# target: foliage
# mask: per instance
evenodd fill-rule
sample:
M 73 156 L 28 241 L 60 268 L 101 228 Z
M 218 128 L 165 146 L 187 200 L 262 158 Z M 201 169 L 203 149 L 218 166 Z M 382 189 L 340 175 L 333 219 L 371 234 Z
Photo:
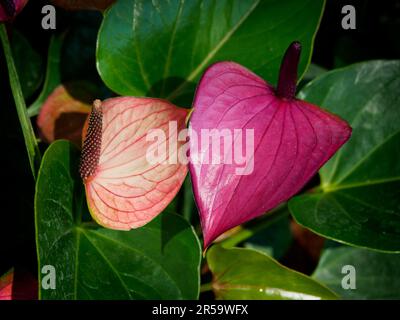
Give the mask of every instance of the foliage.
M 61 21 L 58 32 L 43 37 L 44 46 L 36 44 L 20 19 L 40 11 L 41 1 L 31 1 L 13 23 L 0 25 L 3 52 L 1 62 L 8 71 L 1 74 L 2 95 L 1 102 L 4 142 L 12 160 L 5 160 L 1 179 L 15 183 L 9 192 L 12 203 L 4 212 L 18 212 L 9 233 L 17 230 L 18 238 L 11 248 L 17 252 L 23 245 L 32 256 L 22 259 L 30 271 L 38 270 L 38 284 L 28 276 L 27 286 L 37 286 L 40 299 L 201 299 L 211 289 L 216 299 L 400 299 L 398 268 L 400 248 L 400 108 L 400 61 L 395 59 L 396 45 L 389 41 L 392 54 L 372 54 L 350 59 L 359 63 L 348 65 L 346 58 L 335 53 L 347 51 L 332 46 L 314 47 L 314 42 L 326 43 L 326 34 L 320 24 L 323 14 L 329 15 L 332 4 L 325 10 L 325 0 L 296 1 L 250 0 L 236 1 L 184 0 L 164 1 L 128 0 L 108 1 L 54 1 Z M 296 98 L 315 104 L 347 121 L 353 129 L 351 138 L 294 197 L 266 214 L 222 234 L 202 257 L 201 244 L 204 240 L 193 196 L 192 181 L 187 177 L 178 193 L 186 172 L 182 170 L 174 201 L 167 201 L 160 195 L 156 202 L 162 202 L 163 212 L 143 226 L 127 231 L 108 229 L 97 224 L 90 216 L 84 188 L 88 183 L 79 176 L 80 143 L 84 120 L 89 110 L 88 97 L 104 99 L 117 95 L 162 98 L 187 109 L 194 105 L 195 89 L 208 67 L 218 61 L 233 61 L 244 66 L 273 85 L 277 84 L 281 59 L 288 45 L 299 40 L 303 48 L 298 70 L 300 90 Z M 6 272 L 19 264 L 8 251 L 0 250 L 0 273 L 0 297 L 13 298 L 10 292 L 18 271 Z M 46 278 L 41 268 L 54 265 L 57 274 L 55 290 L 47 290 L 40 285 Z M 356 290 L 345 290 L 342 284 L 346 264 L 356 269 Z M 252 191 L 231 194 L 244 203 L 256 203 Z M 80 118 L 69 117 L 56 135 L 56 124 L 62 114 L 80 112 Z M 328 246 L 309 255 L 314 240 L 322 245 L 323 239 Z M 318 64 L 321 54 L 331 54 L 331 63 Z M 36 257 L 32 239 L 27 239 L 26 229 L 35 231 Z M 9 237 L 5 229 L 0 242 L 4 246 Z M 25 186 L 34 181 L 36 186 L 35 194 Z M 217 191 L 212 181 L 203 188 Z M 121 122 L 138 120 L 120 115 Z M 22 206 L 27 203 L 34 206 L 34 212 Z M 346 66 L 332 70 L 333 64 Z M 27 182 L 29 168 L 33 177 Z M 347 38 L 338 45 L 347 46 Z M 26 203 L 16 203 L 22 197 Z M 63 136 L 71 141 L 56 139 Z M 18 120 L 21 130 L 15 129 Z M 380 60 L 364 61 L 372 57 Z

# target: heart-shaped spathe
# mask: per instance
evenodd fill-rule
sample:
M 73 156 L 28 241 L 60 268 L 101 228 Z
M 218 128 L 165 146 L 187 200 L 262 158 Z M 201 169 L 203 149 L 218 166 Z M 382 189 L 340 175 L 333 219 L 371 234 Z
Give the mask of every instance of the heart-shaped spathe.
M 196 134 L 196 142 L 190 144 L 190 159 L 189 168 L 196 202 L 199 210 L 204 239 L 204 248 L 208 247 L 213 240 L 227 230 L 265 213 L 296 194 L 320 168 L 350 137 L 351 129 L 347 123 L 338 117 L 316 106 L 292 97 L 295 92 L 295 81 L 288 85 L 283 82 L 297 73 L 297 64 L 287 63 L 281 69 L 282 88 L 283 96 L 279 96 L 279 85 L 277 90 L 258 76 L 242 66 L 233 62 L 219 62 L 208 68 L 201 79 L 197 89 L 190 121 L 190 130 Z M 230 129 L 233 143 L 225 148 L 223 139 L 202 137 L 201 131 L 205 129 L 217 129 L 220 137 L 228 137 Z M 219 144 L 221 152 L 220 159 L 234 159 L 229 163 L 212 163 L 212 147 L 210 142 Z M 240 163 L 234 160 L 235 148 L 248 158 Z M 253 132 L 253 153 L 250 145 L 246 151 L 246 137 Z M 200 147 L 206 145 L 206 149 Z
M 89 123 L 81 157 L 80 172 L 85 184 L 87 202 L 92 216 L 99 224 L 112 229 L 127 230 L 140 227 L 152 220 L 170 203 L 180 188 L 187 173 L 187 165 L 176 161 L 170 161 L 170 156 L 175 156 L 179 149 L 187 141 L 175 141 L 176 145 L 170 148 L 167 145 L 171 139 L 176 137 L 178 132 L 184 129 L 187 110 L 160 99 L 150 98 L 119 97 L 102 101 L 96 100 L 89 118 Z M 147 155 L 149 151 L 156 154 L 160 150 L 160 160 L 164 149 L 164 162 L 150 162 Z M 155 129 L 161 130 L 165 138 L 159 137 L 148 139 L 148 134 Z

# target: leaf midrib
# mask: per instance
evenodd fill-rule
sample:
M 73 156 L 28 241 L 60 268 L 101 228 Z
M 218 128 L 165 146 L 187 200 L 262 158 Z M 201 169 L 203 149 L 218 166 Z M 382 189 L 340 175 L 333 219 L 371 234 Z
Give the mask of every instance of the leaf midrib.
M 110 268 L 119 280 L 122 286 L 127 293 L 129 298 L 132 299 L 131 290 L 127 287 L 125 282 L 121 277 L 119 272 L 104 254 L 103 254 L 101 249 L 96 245 L 93 242 L 87 234 L 89 232 L 94 235 L 100 238 L 116 243 L 121 246 L 129 250 L 139 254 L 147 259 L 151 261 L 156 265 L 160 267 L 163 272 L 174 284 L 179 293 L 179 298 L 183 298 L 183 293 L 180 287 L 177 282 L 173 279 L 165 268 L 159 263 L 143 253 L 137 249 L 129 246 L 112 238 L 97 233 L 82 227 L 78 226 L 73 226 L 68 229 L 60 236 L 54 241 L 51 247 L 48 251 L 49 253 L 52 247 L 61 239 L 70 234 L 75 233 L 76 237 L 75 269 L 74 274 L 74 290 L 73 294 L 76 300 L 78 298 L 77 294 L 78 290 L 78 280 L 79 258 L 80 246 L 79 248 L 81 233 L 87 238 L 89 242 L 109 266 Z M 157 288 L 151 288 L 156 291 L 157 291 L 161 298 L 164 295 L 160 292 L 155 289 Z M 138 295 L 143 296 L 140 292 L 135 291 Z M 154 229 L 148 228 L 150 230 Z
M 96 250 L 99 254 L 109 266 L 119 280 L 122 286 L 128 295 L 129 299 L 132 299 L 132 296 L 130 291 L 126 284 L 121 277 L 118 271 L 119 270 L 116 270 L 114 266 L 102 252 L 87 235 L 84 231 L 83 233 L 89 242 Z M 79 251 L 79 248 L 77 248 L 77 251 Z
M 368 158 L 380 148 L 386 144 L 392 137 L 400 133 L 400 130 L 398 130 L 393 133 L 389 135 L 380 143 L 375 146 L 371 149 L 356 163 L 354 165 L 340 180 L 333 184 L 333 186 L 338 185 L 352 175 L 364 162 L 368 160 Z
M 164 65 L 163 81 L 160 96 L 163 97 L 164 95 L 165 88 L 166 84 L 166 81 L 170 67 L 171 59 L 172 57 L 173 45 L 176 35 L 178 25 L 182 14 L 184 2 L 184 0 L 180 0 L 179 3 L 178 13 L 174 23 L 168 48 L 168 51 L 165 66 Z
M 395 182 L 400 181 L 400 176 L 398 177 L 385 178 L 383 179 L 369 180 L 365 182 L 358 182 L 347 184 L 337 186 L 335 185 L 329 186 L 323 189 L 324 193 L 335 192 L 341 190 L 349 189 L 358 188 L 376 185 L 381 184 L 391 183 Z
M 176 288 L 178 289 L 180 296 L 180 298 L 183 298 L 183 294 L 180 287 L 179 286 L 176 281 L 172 278 L 168 272 L 164 267 L 164 266 L 139 250 L 137 248 L 131 247 L 110 237 L 108 237 L 102 234 L 97 233 L 92 231 L 91 234 L 96 236 L 115 243 L 129 250 L 141 255 L 142 256 L 151 261 L 156 265 L 160 267 L 160 268 L 169 279 L 174 283 Z M 85 231 L 84 233 L 87 238 L 89 238 L 88 237 Z M 162 296 L 163 295 L 159 292 L 160 296 Z
M 332 184 L 332 181 L 337 173 L 338 165 L 339 167 L 341 157 L 343 153 L 343 148 L 339 150 L 338 154 L 336 156 L 334 164 L 329 179 L 326 183 L 329 185 L 337 185 L 341 182 L 348 178 L 360 165 L 368 159 L 368 157 L 383 145 L 393 136 L 400 132 L 397 130 L 386 137 L 380 144 L 376 145 L 372 148 L 358 161 L 348 171 L 342 175 L 337 182 Z M 390 84 L 393 80 L 397 78 L 397 74 L 393 75 L 395 76 L 390 77 L 388 81 L 383 84 L 380 89 L 373 93 L 368 100 L 369 101 L 373 100 L 377 95 L 381 94 L 383 88 L 385 88 L 387 84 Z M 366 103 L 356 113 L 351 121 L 351 127 L 361 115 L 362 113 L 368 105 L 368 103 Z M 329 90 L 323 101 L 322 106 L 325 102 L 333 87 L 333 85 Z
M 134 44 L 135 50 L 135 52 L 138 64 L 142 78 L 146 86 L 148 91 L 152 90 L 148 77 L 143 65 L 141 53 L 138 46 L 139 40 L 138 42 L 136 29 L 137 25 L 136 15 L 135 13 L 137 9 L 136 8 L 136 3 L 137 2 L 133 3 L 133 7 L 132 18 L 133 16 L 132 23 L 132 33 L 134 36 L 134 40 L 136 44 L 135 46 Z
M 200 73 L 204 68 L 217 53 L 221 48 L 231 37 L 246 20 L 259 4 L 261 0 L 256 0 L 253 4 L 248 10 L 239 20 L 225 35 L 211 51 L 207 55 L 199 65 L 186 77 L 186 81 L 181 83 L 177 88 L 168 95 L 166 99 L 171 101 L 178 95 L 183 88 L 187 86 L 187 84 L 195 79 Z

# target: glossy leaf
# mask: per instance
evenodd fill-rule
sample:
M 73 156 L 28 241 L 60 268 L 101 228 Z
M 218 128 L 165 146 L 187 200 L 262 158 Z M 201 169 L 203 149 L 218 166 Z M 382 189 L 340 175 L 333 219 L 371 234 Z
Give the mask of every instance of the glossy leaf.
M 147 225 L 137 230 L 125 231 L 118 231 L 103 229 L 90 222 L 85 222 L 81 220 L 86 213 L 82 184 L 78 174 L 79 151 L 68 141 L 57 141 L 49 147 L 44 156 L 36 187 L 35 208 L 39 270 L 45 265 L 51 265 L 56 268 L 56 290 L 40 289 L 40 298 L 45 299 L 194 299 L 198 298 L 199 282 L 199 270 L 201 255 L 199 242 L 191 226 L 182 218 L 176 215 L 164 213 Z M 39 273 L 41 282 L 45 274 Z
M 300 64 L 300 75 L 304 72 L 311 56 L 313 38 L 319 23 L 324 1 L 320 0 L 299 1 L 295 0 L 279 1 L 268 0 L 220 1 L 205 1 L 201 0 L 187 1 L 177 0 L 171 1 L 119 0 L 105 15 L 98 37 L 97 66 L 103 81 L 114 91 L 122 95 L 166 97 L 171 101 L 185 94 L 184 103 L 190 104 L 194 88 L 193 82 L 197 81 L 207 66 L 214 62 L 224 60 L 233 60 L 253 70 L 273 83 L 276 82 L 281 57 L 288 45 L 295 39 L 303 43 L 304 51 Z
M 312 63 L 311 62 L 303 78 L 299 84 L 298 86 L 298 90 L 300 90 L 306 84 L 317 77 L 328 71 L 328 70 L 316 64 Z
M 82 142 L 82 130 L 85 122 L 91 110 L 91 104 L 95 99 L 94 90 L 90 83 L 80 82 L 78 83 L 73 83 L 58 86 L 46 100 L 41 109 L 37 120 L 37 124 L 42 138 L 48 143 L 58 139 L 66 139 L 71 141 L 80 147 Z
M 207 261 L 212 272 L 213 276 L 213 280 L 212 287 L 217 299 L 225 299 L 290 300 L 306 300 L 337 299 L 336 295 L 323 285 L 302 274 L 284 267 L 268 256 L 259 252 L 249 249 L 242 249 L 238 248 L 226 249 L 219 245 L 215 245 L 210 248 L 207 254 Z
M 312 276 L 329 287 L 343 298 L 352 299 L 400 299 L 400 272 L 399 268 L 400 262 L 400 255 L 376 252 L 369 250 L 344 246 L 324 250 L 317 268 Z M 348 276 L 353 276 L 355 288 L 343 288 L 342 281 L 346 285 L 352 284 Z
M 399 203 L 400 191 L 400 114 L 398 106 L 400 102 L 398 93 L 400 89 L 400 61 L 373 61 L 358 64 L 326 74 L 312 82 L 302 91 L 299 97 L 313 103 L 319 104 L 347 120 L 354 130 L 350 141 L 320 170 L 321 186 L 317 191 L 294 198 L 289 202 L 289 207 L 296 220 L 302 225 L 326 237 L 348 244 L 380 250 L 400 252 L 400 207 Z
M 276 221 L 273 221 L 271 225 L 264 229 L 259 232 L 255 232 L 255 234 L 244 242 L 244 247 L 260 251 L 276 259 L 281 259 L 289 248 L 293 240 L 290 228 L 290 221 L 287 214 L 281 218 Z
M 190 139 L 190 161 L 189 166 L 196 202 L 199 208 L 204 238 L 205 248 L 219 235 L 229 229 L 265 213 L 296 194 L 306 183 L 349 137 L 351 130 L 345 121 L 307 102 L 278 96 L 274 88 L 252 72 L 234 62 L 220 62 L 210 67 L 203 76 L 198 86 L 193 104 L 194 108 L 190 121 L 190 129 L 197 134 L 197 140 Z M 202 135 L 203 131 L 212 129 L 218 132 L 211 137 Z M 246 160 L 241 159 L 236 154 L 241 154 Z
M 178 154 L 179 150 L 187 141 L 177 141 L 179 132 L 185 128 L 186 109 L 180 108 L 160 99 L 148 98 L 121 97 L 106 100 L 93 108 L 89 122 L 89 126 L 82 153 L 81 174 L 84 179 L 88 204 L 93 218 L 100 224 L 111 229 L 127 230 L 143 226 L 163 211 L 179 191 L 187 173 L 187 166 L 179 161 Z M 163 137 L 157 135 L 149 138 L 149 134 L 156 130 L 162 131 Z M 155 155 L 154 162 L 149 161 L 148 154 Z

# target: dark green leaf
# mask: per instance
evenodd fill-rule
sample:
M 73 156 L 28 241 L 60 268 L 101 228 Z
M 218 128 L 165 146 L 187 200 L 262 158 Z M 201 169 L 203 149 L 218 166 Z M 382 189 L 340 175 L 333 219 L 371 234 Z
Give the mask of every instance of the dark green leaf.
M 400 252 L 400 95 L 400 61 L 373 61 L 358 64 L 326 74 L 312 82 L 300 94 L 300 98 L 322 106 L 346 119 L 353 128 L 352 137 L 320 171 L 321 187 L 315 192 L 293 198 L 289 203 L 289 207 L 296 220 L 302 225 L 321 235 L 345 243 L 379 250 Z
M 190 222 L 195 214 L 198 214 L 197 209 L 195 202 L 194 197 L 191 180 L 189 175 L 188 175 L 185 180 L 183 186 L 183 192 L 182 190 L 183 195 L 182 198 L 183 202 L 182 209 L 182 213 L 186 220 Z
M 290 221 L 287 214 L 280 219 L 274 222 L 266 228 L 261 230 L 260 232 L 256 232 L 254 235 L 244 242 L 244 246 L 247 248 L 255 249 L 267 254 L 276 259 L 281 259 L 288 249 L 292 241 L 292 236 L 290 228 Z
M 11 43 L 12 51 L 20 82 L 22 91 L 25 99 L 27 99 L 32 96 L 34 92 L 38 89 L 43 79 L 43 62 L 41 56 L 33 49 L 31 45 L 28 41 L 22 34 L 15 30 L 14 30 L 12 34 Z
M 60 65 L 62 78 L 63 82 L 86 80 L 96 84 L 103 85 L 96 69 L 96 46 L 97 36 L 102 20 L 102 13 L 95 11 L 83 11 L 81 12 L 76 12 L 71 16 L 69 29 L 65 37 L 64 44 L 62 48 L 61 57 L 62 64 Z
M 281 57 L 291 41 L 298 40 L 303 44 L 303 50 L 299 70 L 300 75 L 304 72 L 310 60 L 314 35 L 318 26 L 324 3 L 322 0 L 299 1 L 295 0 L 280 1 L 268 0 L 244 0 L 240 1 L 220 0 L 168 1 L 120 0 L 106 13 L 98 38 L 97 61 L 98 70 L 105 83 L 114 91 L 123 95 L 147 95 L 166 98 L 173 100 L 180 96 L 187 96 L 186 103 L 190 103 L 195 84 L 204 70 L 213 62 L 224 60 L 233 60 L 249 68 L 272 83 L 276 83 Z
M 35 206 L 39 263 L 39 271 L 45 265 L 53 265 L 56 271 L 56 290 L 41 288 L 40 295 L 43 299 L 197 299 L 199 290 L 199 270 L 201 255 L 200 244 L 192 228 L 184 219 L 176 215 L 164 213 L 145 226 L 128 232 L 104 229 L 90 222 L 81 222 L 81 215 L 88 209 L 83 205 L 84 197 L 81 181 L 77 172 L 79 153 L 71 143 L 64 141 L 57 141 L 51 145 L 44 156 L 36 187 Z M 45 274 L 39 273 L 42 281 Z
M 353 299 L 400 299 L 400 271 L 399 267 L 400 263 L 400 254 L 391 254 L 376 252 L 364 249 L 352 248 L 344 246 L 325 250 L 322 255 L 318 266 L 312 277 L 325 284 L 337 293 L 344 298 Z M 355 271 L 355 289 L 344 289 L 342 285 L 343 280 L 348 285 L 348 279 L 342 279 L 347 275 L 351 274 L 342 267 L 349 265 L 353 266 Z
M 298 85 L 297 89 L 300 90 L 308 83 L 312 80 L 319 76 L 328 71 L 328 70 L 316 64 L 312 63 L 311 63 L 308 68 L 302 79 Z
M 239 248 L 227 249 L 219 245 L 214 245 L 209 250 L 207 254 L 207 260 L 210 268 L 213 274 L 213 282 L 212 286 L 215 294 L 218 299 L 294 299 L 333 299 L 338 298 L 330 290 L 312 279 L 302 274 L 284 267 L 274 260 L 266 255 L 250 249 L 243 249 Z

